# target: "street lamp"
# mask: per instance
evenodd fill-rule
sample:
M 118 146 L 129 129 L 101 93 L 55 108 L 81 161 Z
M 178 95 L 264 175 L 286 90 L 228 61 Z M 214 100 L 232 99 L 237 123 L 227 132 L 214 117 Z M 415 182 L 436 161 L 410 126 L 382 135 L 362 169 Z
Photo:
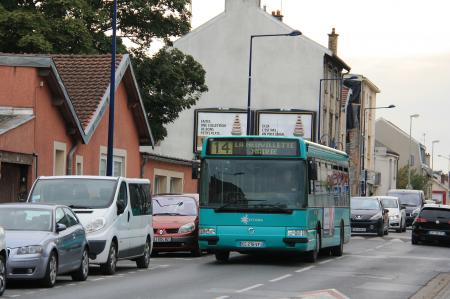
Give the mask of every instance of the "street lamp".
M 112 10 L 112 36 L 111 59 L 110 84 L 109 110 L 108 135 L 107 159 L 106 176 L 112 176 L 113 172 L 113 165 L 114 129 L 115 93 L 115 79 L 116 57 L 116 36 L 117 4 L 117 0 L 114 0 Z
M 409 149 L 408 168 L 408 183 L 406 187 L 408 189 L 412 189 L 411 180 L 411 147 L 412 139 L 411 135 L 412 129 L 412 120 L 413 118 L 417 118 L 421 115 L 417 114 L 412 114 L 414 115 L 410 115 L 410 123 L 409 142 Z
M 432 161 L 431 168 L 433 176 L 434 176 L 434 145 L 435 143 L 439 143 L 441 141 L 439 140 L 433 140 L 432 143 Z
M 365 151 L 365 138 L 366 136 L 365 131 L 366 115 L 366 111 L 368 110 L 383 109 L 391 109 L 396 107 L 396 106 L 392 104 L 388 106 L 372 107 L 367 107 L 363 109 L 363 117 L 362 121 L 363 127 L 362 133 L 361 150 L 360 156 L 361 166 L 361 170 L 364 174 L 364 179 L 361 183 L 361 195 L 364 196 L 366 195 L 366 181 L 367 179 L 365 171 L 365 156 L 366 158 Z
M 247 114 L 247 135 L 250 135 L 251 131 L 251 110 L 250 112 L 251 106 L 251 90 L 252 68 L 252 50 L 253 38 L 261 37 L 265 37 L 286 36 L 298 36 L 302 34 L 300 31 L 296 30 L 293 31 L 289 33 L 279 34 L 267 34 L 255 35 L 251 35 L 250 40 L 250 47 L 249 62 L 248 83 L 248 93 Z
M 318 137 L 316 142 L 321 143 L 321 138 L 328 134 L 325 134 L 321 136 L 321 129 L 320 131 L 321 125 L 321 104 L 322 86 L 322 82 L 325 81 L 340 81 L 340 88 L 338 96 L 339 103 L 341 99 L 342 84 L 344 80 L 351 80 L 356 79 L 359 77 L 354 75 L 352 76 L 348 78 L 323 78 L 319 80 L 319 97 L 318 116 L 317 114 L 318 120 L 318 124 L 317 128 L 318 132 L 317 137 Z M 331 139 L 330 136 L 327 138 Z

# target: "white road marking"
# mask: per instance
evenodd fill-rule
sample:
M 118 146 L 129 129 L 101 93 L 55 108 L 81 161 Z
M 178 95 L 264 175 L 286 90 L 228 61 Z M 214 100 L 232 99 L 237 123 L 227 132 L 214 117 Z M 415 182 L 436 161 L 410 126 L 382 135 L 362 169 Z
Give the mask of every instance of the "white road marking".
M 98 281 L 106 279 L 104 278 L 95 278 L 97 279 L 92 279 L 92 281 Z
M 129 271 L 128 274 L 135 274 L 137 272 L 135 271 Z
M 385 245 L 379 245 L 374 248 L 378 249 L 384 246 Z
M 214 298 L 215 299 L 225 299 L 230 297 L 228 296 L 222 296 Z
M 287 274 L 270 280 L 268 281 L 273 282 L 279 281 L 292 276 L 291 274 Z
M 253 285 L 249 287 L 239 290 L 236 291 L 236 293 L 241 293 L 257 288 L 262 286 L 265 284 L 257 284 Z
M 333 259 L 328 259 L 323 261 L 322 261 L 317 264 L 323 264 L 333 261 Z
M 450 261 L 450 258 L 441 258 L 433 257 L 413 256 L 405 256 L 377 255 L 368 255 L 354 254 L 349 255 L 352 257 L 366 258 L 377 259 L 384 259 L 388 258 L 395 259 L 405 259 L 418 260 L 437 261 Z
M 16 295 L 18 294 L 14 295 L 5 295 L 5 297 L 14 298 L 22 296 L 20 295 Z
M 314 266 L 310 266 L 308 267 L 302 268 L 300 269 L 295 271 L 296 273 L 300 273 L 311 269 L 315 267 Z
M 334 259 L 339 260 L 345 258 L 345 256 L 339 256 L 341 257 L 337 257 Z

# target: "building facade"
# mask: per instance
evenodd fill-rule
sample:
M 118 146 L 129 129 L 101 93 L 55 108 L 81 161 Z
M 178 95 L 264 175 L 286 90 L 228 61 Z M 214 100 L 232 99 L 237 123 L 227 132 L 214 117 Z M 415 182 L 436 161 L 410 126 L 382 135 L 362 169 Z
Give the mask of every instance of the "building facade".
M 376 184 L 375 195 L 380 195 L 378 196 L 386 195 L 389 190 L 397 188 L 397 182 L 398 166 L 399 154 L 395 152 L 381 143 L 377 141 L 375 148 L 375 158 L 374 156 L 375 171 L 378 175 Z

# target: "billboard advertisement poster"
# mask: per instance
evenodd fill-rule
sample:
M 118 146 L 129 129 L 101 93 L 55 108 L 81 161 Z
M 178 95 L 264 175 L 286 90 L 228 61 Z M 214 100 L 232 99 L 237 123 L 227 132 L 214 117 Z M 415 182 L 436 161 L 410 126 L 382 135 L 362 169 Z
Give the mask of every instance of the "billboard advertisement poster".
M 246 135 L 247 121 L 247 114 L 241 110 L 237 111 L 228 110 L 224 111 L 218 110 L 209 110 L 205 111 L 197 110 L 195 118 L 195 129 L 194 152 L 201 152 L 204 139 L 209 136 L 242 136 Z
M 258 131 L 258 135 L 263 136 L 276 136 L 297 137 L 301 137 L 307 140 L 312 141 L 314 134 L 314 112 L 307 111 L 297 112 L 292 111 L 284 112 L 279 112 L 259 111 L 257 113 Z

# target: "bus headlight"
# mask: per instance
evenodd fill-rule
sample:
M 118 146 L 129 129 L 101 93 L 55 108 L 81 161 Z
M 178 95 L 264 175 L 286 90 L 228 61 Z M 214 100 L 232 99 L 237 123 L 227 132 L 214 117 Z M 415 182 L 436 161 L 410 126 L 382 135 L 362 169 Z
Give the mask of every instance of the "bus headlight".
M 287 236 L 293 237 L 296 236 L 305 236 L 307 235 L 307 231 L 306 230 L 296 229 L 288 229 L 287 232 Z
M 199 230 L 199 234 L 202 235 L 215 235 L 216 233 L 216 229 L 214 228 L 200 228 Z

